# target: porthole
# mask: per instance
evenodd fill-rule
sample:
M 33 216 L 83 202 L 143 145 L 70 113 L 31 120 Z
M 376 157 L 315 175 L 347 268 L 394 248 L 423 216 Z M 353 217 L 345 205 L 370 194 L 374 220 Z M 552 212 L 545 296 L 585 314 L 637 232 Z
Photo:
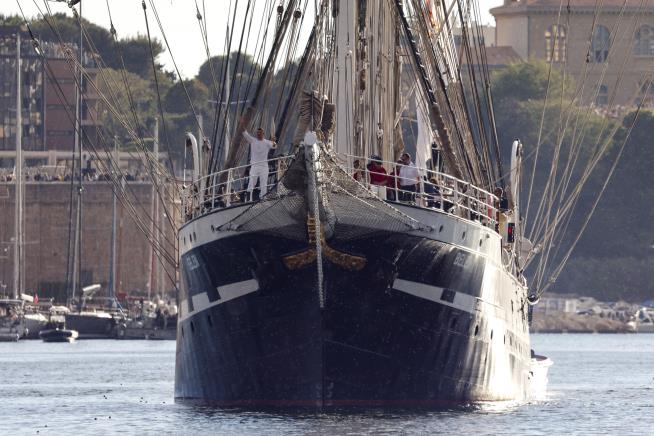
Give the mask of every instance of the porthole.
M 506 336 L 505 334 L 503 340 L 504 344 L 506 344 Z
M 195 232 L 193 232 L 193 240 L 196 241 L 197 241 L 197 237 Z
M 213 224 L 210 226 L 212 232 L 215 232 L 215 228 Z
M 191 320 L 190 324 L 191 332 L 193 333 L 195 332 L 194 325 L 194 324 Z
M 466 238 L 466 234 L 465 230 L 462 234 L 462 239 L 465 239 Z
M 440 225 L 439 230 L 439 232 L 442 232 L 444 228 L 444 226 L 442 225 Z
M 182 326 L 181 329 L 181 336 L 184 337 L 184 330 Z
M 457 324 L 457 318 L 455 317 L 453 317 L 450 322 L 450 329 L 455 329 Z
M 186 237 L 184 237 L 183 240 L 184 244 L 186 244 Z
M 483 244 L 483 239 L 480 239 L 479 242 L 479 243 L 480 248 Z
M 211 315 L 207 315 L 207 319 L 209 326 L 213 326 L 212 318 Z
M 479 325 L 476 325 L 475 327 L 474 336 L 478 336 L 479 330 Z
M 493 330 L 491 330 L 490 334 L 490 338 L 492 341 L 493 337 Z

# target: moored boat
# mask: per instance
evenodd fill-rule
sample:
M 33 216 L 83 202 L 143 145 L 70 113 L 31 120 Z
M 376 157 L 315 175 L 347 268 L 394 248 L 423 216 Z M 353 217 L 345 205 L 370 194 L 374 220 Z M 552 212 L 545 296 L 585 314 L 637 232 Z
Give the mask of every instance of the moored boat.
M 29 312 L 24 314 L 26 328 L 27 332 L 25 339 L 38 339 L 40 331 L 44 329 L 48 323 L 48 318 L 43 314 L 39 312 Z
M 0 299 L 0 341 L 10 342 L 14 342 L 25 336 L 27 333 L 25 322 L 23 306 L 24 306 L 24 301 L 19 299 Z
M 53 329 L 42 330 L 39 334 L 39 337 L 45 342 L 72 342 L 76 340 L 79 335 L 77 331 L 63 328 L 57 328 Z
M 108 312 L 102 311 L 83 311 L 77 313 L 73 312 L 65 314 L 65 321 L 67 327 L 78 332 L 80 339 L 115 339 L 117 336 L 119 321 L 115 316 Z

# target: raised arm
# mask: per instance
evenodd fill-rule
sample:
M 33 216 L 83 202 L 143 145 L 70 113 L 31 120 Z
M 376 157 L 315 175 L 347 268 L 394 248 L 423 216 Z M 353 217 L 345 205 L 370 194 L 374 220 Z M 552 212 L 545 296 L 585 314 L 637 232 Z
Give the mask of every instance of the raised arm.
M 250 133 L 246 131 L 248 130 L 244 130 L 243 132 L 243 136 L 245 140 L 249 143 L 253 143 L 252 142 L 255 138 L 249 134 Z

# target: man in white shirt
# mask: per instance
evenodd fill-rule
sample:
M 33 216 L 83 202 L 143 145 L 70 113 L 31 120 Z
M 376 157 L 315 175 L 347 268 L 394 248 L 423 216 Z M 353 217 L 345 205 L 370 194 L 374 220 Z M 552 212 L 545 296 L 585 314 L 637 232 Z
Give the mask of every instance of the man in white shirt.
M 263 128 L 257 128 L 256 137 L 251 136 L 247 131 L 243 132 L 244 139 L 250 144 L 250 162 L 249 181 L 247 189 L 250 201 L 253 199 L 252 194 L 258 180 L 260 188 L 260 199 L 267 193 L 268 174 L 269 170 L 268 165 L 268 153 L 271 149 L 275 149 L 278 145 L 273 141 L 264 139 L 264 132 Z
M 404 153 L 401 157 L 402 165 L 399 171 L 400 199 L 404 201 L 415 201 L 415 194 L 418 190 L 418 185 L 420 182 L 420 177 L 419 172 L 415 164 L 411 161 L 411 157 L 408 153 Z

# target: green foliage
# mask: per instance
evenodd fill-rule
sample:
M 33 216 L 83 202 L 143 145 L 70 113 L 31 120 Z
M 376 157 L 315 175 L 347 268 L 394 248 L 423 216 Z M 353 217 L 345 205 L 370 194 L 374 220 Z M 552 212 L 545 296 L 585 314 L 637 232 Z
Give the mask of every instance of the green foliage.
M 602 300 L 625 299 L 637 302 L 652 295 L 652 264 L 654 260 L 654 236 L 646 231 L 654 220 L 654 174 L 651 170 L 654 154 L 651 138 L 654 133 L 654 112 L 643 111 L 637 120 L 619 164 L 589 225 L 558 280 L 551 290 L 555 292 L 567 292 L 591 295 Z M 541 117 L 545 109 L 538 164 L 535 171 L 534 188 L 529 219 L 533 219 L 552 166 L 554 149 L 561 140 L 563 152 L 555 178 L 559 181 L 568 158 L 567 151 L 573 142 L 579 143 L 581 152 L 573 172 L 571 186 L 576 184 L 591 156 L 608 140 L 609 148 L 585 186 L 561 244 L 569 244 L 577 235 L 581 226 L 607 177 L 610 168 L 633 120 L 634 113 L 627 114 L 621 122 L 598 114 L 584 106 L 570 105 L 569 94 L 561 94 L 563 80 L 560 73 L 553 72 L 550 85 L 550 97 L 546 106 L 544 100 L 547 87 L 547 63 L 529 62 L 510 66 L 493 77 L 493 90 L 498 134 L 504 151 L 515 138 L 520 138 L 524 147 L 524 174 L 530 176 L 533 163 L 534 149 L 538 141 Z M 527 176 L 523 188 L 523 208 L 529 186 Z M 562 255 L 569 245 L 554 248 Z M 618 133 L 611 139 L 611 132 L 619 127 Z M 569 90 L 573 89 L 569 82 L 564 87 Z
M 638 302 L 653 298 L 651 284 L 654 283 L 654 257 L 638 257 L 624 256 L 614 252 L 612 257 L 584 257 L 578 256 L 570 261 L 563 274 L 560 278 L 560 282 L 566 286 L 558 290 L 567 292 L 593 296 L 602 301 L 611 301 L 624 300 Z
M 172 113 L 166 114 L 166 125 L 171 143 L 169 145 L 171 156 L 177 168 L 181 168 L 184 164 L 183 160 L 184 154 L 184 137 L 187 132 L 196 133 L 198 128 L 197 121 L 191 112 L 186 113 Z M 187 156 L 187 166 L 191 165 L 191 157 Z M 205 123 L 205 129 L 208 127 Z
M 131 72 L 145 78 L 151 78 L 153 74 L 152 69 L 152 63 L 150 51 L 150 45 L 146 36 L 137 36 L 136 37 L 124 39 L 119 42 L 126 69 Z M 164 51 L 162 45 L 157 41 L 153 41 L 152 45 L 152 49 L 155 59 Z M 114 67 L 122 68 L 122 63 Z M 160 72 L 162 70 L 161 65 L 157 65 Z
M 260 72 L 260 68 L 251 55 L 243 55 L 239 56 L 237 52 L 231 52 L 229 59 L 229 68 L 230 80 L 239 86 L 234 88 L 244 92 L 248 79 L 251 75 Z M 212 95 L 216 94 L 222 83 L 225 76 L 226 56 L 222 55 L 220 56 L 215 56 L 205 62 L 200 66 L 198 74 L 196 78 L 200 81 L 210 90 Z M 213 65 L 213 74 L 211 67 Z
M 121 39 L 116 44 L 109 30 L 83 19 L 84 27 L 91 42 L 91 47 L 86 37 L 83 39 L 85 50 L 98 53 L 106 66 L 113 69 L 123 69 L 122 53 L 126 70 L 145 78 L 152 76 L 150 48 L 147 37 L 143 36 Z M 47 20 L 42 18 L 29 20 L 29 24 L 35 36 L 42 41 L 71 43 L 78 44 L 80 39 L 80 32 L 78 23 L 76 19 L 62 13 L 50 15 Z M 21 16 L 0 16 L 0 25 L 12 25 L 25 24 Z M 164 52 L 162 44 L 155 38 L 152 42 L 152 49 L 155 59 Z M 163 73 L 160 64 L 159 69 Z
M 550 71 L 549 65 L 543 61 L 534 60 L 529 62 L 522 62 L 511 64 L 507 68 L 500 71 L 493 77 L 493 90 L 495 101 L 500 103 L 504 100 L 524 101 L 535 100 L 544 100 L 547 94 L 549 99 L 559 99 L 563 93 L 564 97 L 569 94 L 573 84 L 570 78 L 564 79 L 560 71 L 553 68 L 550 75 Z M 548 90 L 548 81 L 549 83 L 549 93 Z
M 165 96 L 163 104 L 166 111 L 172 113 L 192 113 L 191 101 L 196 112 L 204 112 L 208 106 L 209 92 L 207 88 L 203 83 L 196 79 L 177 81 L 168 91 Z
M 24 23 L 23 18 L 18 15 L 8 15 L 0 14 L 0 25 L 5 26 L 16 26 L 23 25 Z
M 117 135 L 120 139 L 120 144 L 128 144 L 134 142 L 135 138 L 129 133 L 125 125 L 127 125 L 138 134 L 139 130 L 147 137 L 151 136 L 149 132 L 152 127 L 153 121 L 157 115 L 157 103 L 155 91 L 150 82 L 133 73 L 106 68 L 99 71 L 97 81 L 99 90 L 109 101 L 115 110 L 111 110 L 105 104 L 100 114 L 100 119 L 103 130 L 110 136 Z M 130 105 L 130 93 L 135 108 L 139 129 L 135 129 L 136 121 Z

